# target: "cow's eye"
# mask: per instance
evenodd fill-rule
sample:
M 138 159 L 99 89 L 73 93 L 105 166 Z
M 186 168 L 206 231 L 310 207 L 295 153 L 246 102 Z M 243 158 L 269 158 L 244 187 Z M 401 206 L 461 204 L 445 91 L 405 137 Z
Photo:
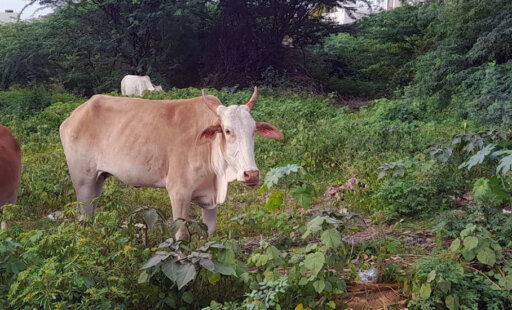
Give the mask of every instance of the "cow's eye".
M 230 135 L 231 133 L 232 132 L 228 129 L 226 129 L 225 132 L 226 135 Z

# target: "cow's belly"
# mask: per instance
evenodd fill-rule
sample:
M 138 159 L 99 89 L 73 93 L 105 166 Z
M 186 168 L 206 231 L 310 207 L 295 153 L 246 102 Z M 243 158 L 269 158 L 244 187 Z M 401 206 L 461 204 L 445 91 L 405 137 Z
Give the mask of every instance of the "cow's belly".
M 128 185 L 139 187 L 151 187 L 164 188 L 166 184 L 166 175 L 162 171 L 162 164 L 157 162 L 151 163 L 139 163 L 128 160 L 110 160 L 110 161 L 101 163 L 98 167 L 99 173 L 107 173 L 117 178 L 122 182 Z
M 139 187 L 148 187 L 161 188 L 165 188 L 165 178 L 155 178 L 151 176 L 145 175 L 140 175 L 128 173 L 123 171 L 123 172 L 114 173 L 106 172 L 118 178 L 122 182 L 128 185 Z

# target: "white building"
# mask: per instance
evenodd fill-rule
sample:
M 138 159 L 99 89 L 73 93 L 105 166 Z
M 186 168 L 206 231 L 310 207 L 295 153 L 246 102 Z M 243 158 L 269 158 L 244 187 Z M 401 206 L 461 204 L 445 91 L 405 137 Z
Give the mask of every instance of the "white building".
M 391 10 L 398 7 L 402 6 L 402 1 L 400 0 L 379 0 L 380 2 L 380 6 L 382 10 Z M 416 5 L 429 0 L 406 0 L 407 3 L 411 5 Z
M 354 4 L 350 3 L 346 4 L 341 3 L 340 7 L 334 12 L 329 13 L 325 14 L 325 17 L 333 20 L 341 24 L 347 24 L 352 23 L 362 18 L 371 14 L 378 13 L 383 11 L 387 11 L 402 6 L 402 0 L 370 0 L 366 3 L 365 1 L 358 1 Z M 428 0 L 406 0 L 410 5 L 415 5 Z
M 381 0 L 380 7 L 383 10 L 391 10 L 395 8 L 400 7 L 402 4 L 400 0 Z
M 12 10 L 5 10 L 5 12 L 0 12 L 0 24 L 4 24 L 16 22 L 19 15 Z

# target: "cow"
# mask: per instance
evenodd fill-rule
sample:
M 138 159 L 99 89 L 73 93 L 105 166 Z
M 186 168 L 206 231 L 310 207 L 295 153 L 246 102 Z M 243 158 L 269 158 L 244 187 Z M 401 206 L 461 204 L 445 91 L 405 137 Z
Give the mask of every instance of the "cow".
M 122 95 L 127 96 L 142 96 L 145 90 L 154 91 L 161 91 L 163 90 L 161 85 L 156 85 L 158 86 L 153 85 L 151 81 L 149 76 L 126 75 L 121 82 L 121 91 Z
M 77 200 L 84 203 L 80 207 L 82 215 L 93 216 L 97 205 L 91 201 L 101 194 L 104 181 L 109 176 L 114 176 L 126 184 L 141 187 L 166 188 L 170 198 L 174 220 L 180 218 L 189 219 L 190 202 L 196 202 L 202 209 L 203 222 L 207 225 L 209 234 L 215 234 L 218 208 L 226 199 L 229 183 L 238 180 L 249 186 L 256 186 L 260 180 L 260 175 L 254 159 L 254 132 L 267 139 L 284 140 L 283 134 L 272 125 L 264 122 L 255 122 L 250 113 L 257 100 L 258 93 L 256 86 L 251 98 L 246 105 L 224 106 L 217 97 L 209 95 L 203 90 L 202 96 L 190 99 L 170 100 L 154 100 L 96 95 L 75 109 L 60 127 L 60 135 L 72 182 L 76 192 Z M 181 226 L 176 235 L 177 240 L 187 240 L 189 236 L 185 228 Z
M 0 124 L 0 206 L 11 203 L 16 203 L 21 177 L 21 153 L 19 145 L 8 128 Z

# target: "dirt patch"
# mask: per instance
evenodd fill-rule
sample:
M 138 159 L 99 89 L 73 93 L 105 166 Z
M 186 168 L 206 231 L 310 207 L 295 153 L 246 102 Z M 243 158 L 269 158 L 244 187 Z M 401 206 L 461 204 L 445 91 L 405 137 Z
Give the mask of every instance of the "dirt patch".
M 387 284 L 378 283 L 374 284 L 354 284 L 347 287 L 348 292 L 353 295 L 344 300 L 344 305 L 351 309 L 357 310 L 362 309 L 388 309 L 391 307 L 394 309 L 406 309 L 407 297 L 402 292 L 402 288 L 397 284 Z
M 426 253 L 430 253 L 435 245 L 435 233 L 431 231 L 421 231 L 417 232 L 405 231 L 392 231 L 389 235 L 401 241 L 402 244 L 407 248 L 415 248 L 417 252 Z

